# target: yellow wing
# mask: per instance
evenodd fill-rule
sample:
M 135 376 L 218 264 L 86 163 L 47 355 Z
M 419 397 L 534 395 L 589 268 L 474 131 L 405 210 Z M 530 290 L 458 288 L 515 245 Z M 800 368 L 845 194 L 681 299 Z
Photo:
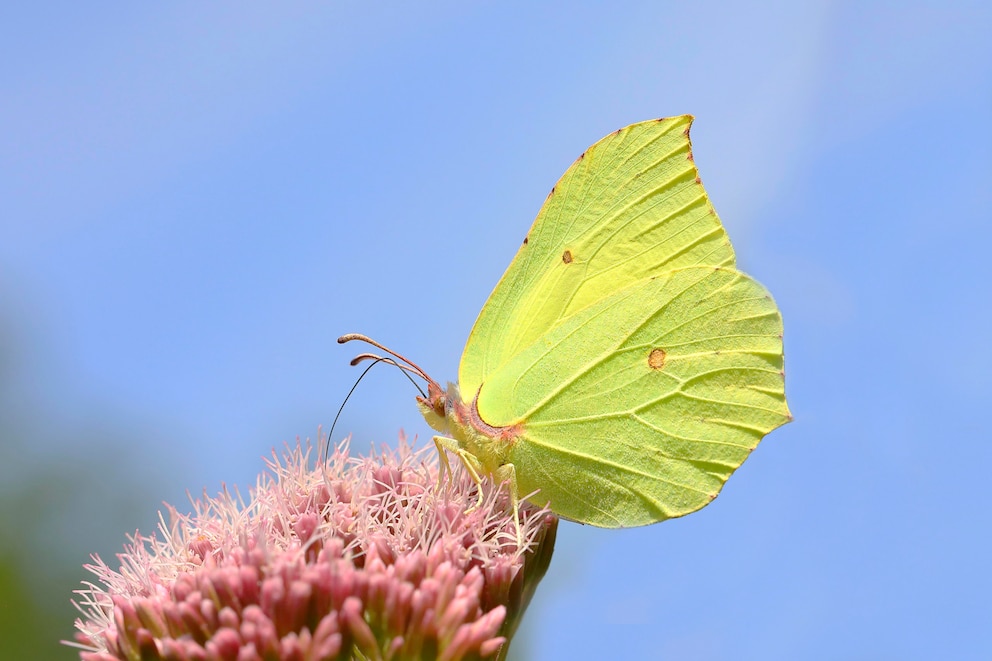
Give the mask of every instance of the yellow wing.
M 785 399 L 781 318 L 773 300 L 759 283 L 732 268 L 690 267 L 641 281 L 601 300 L 564 321 L 487 378 L 476 401 L 481 416 L 492 426 L 515 426 L 518 436 L 506 451 L 504 461 L 515 465 L 518 492 L 525 494 L 540 489 L 534 503 L 549 503 L 557 515 L 606 528 L 642 525 L 686 514 L 707 505 L 767 433 L 791 419 Z
M 562 320 L 613 293 L 653 275 L 689 266 L 734 267 L 734 252 L 699 179 L 692 158 L 689 130 L 692 120 L 688 115 L 633 124 L 613 133 L 593 145 L 571 165 L 551 191 L 519 251 L 484 306 L 469 337 L 460 363 L 459 382 L 463 398 L 470 401 L 488 376 Z

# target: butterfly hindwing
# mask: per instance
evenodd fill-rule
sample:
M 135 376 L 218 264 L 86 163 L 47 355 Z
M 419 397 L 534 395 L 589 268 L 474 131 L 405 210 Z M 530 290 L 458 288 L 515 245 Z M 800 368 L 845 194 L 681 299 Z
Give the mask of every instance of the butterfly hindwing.
M 694 267 L 676 270 L 630 285 L 575 314 L 522 350 L 488 378 L 479 392 L 478 407 L 482 419 L 495 426 L 520 425 L 521 433 L 509 455 L 522 495 L 540 488 L 536 502 L 549 501 L 559 515 L 592 524 L 610 527 L 641 525 L 689 513 L 707 504 L 765 434 L 790 419 L 784 394 L 780 313 L 769 295 L 759 283 L 732 268 Z

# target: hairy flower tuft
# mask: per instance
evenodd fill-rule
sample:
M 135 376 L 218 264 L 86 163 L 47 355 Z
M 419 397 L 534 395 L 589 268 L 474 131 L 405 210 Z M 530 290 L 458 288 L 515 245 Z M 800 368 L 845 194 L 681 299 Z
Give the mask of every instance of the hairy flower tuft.
M 84 661 L 155 659 L 246 661 L 268 659 L 464 659 L 505 657 L 507 643 L 550 561 L 558 521 L 549 511 L 525 505 L 520 509 L 523 546 L 517 545 L 517 531 L 504 489 L 484 481 L 482 506 L 475 508 L 478 490 L 466 471 L 458 467 L 446 482 L 438 486 L 438 463 L 432 448 L 414 452 L 402 436 L 397 450 L 384 449 L 365 458 L 350 458 L 346 441 L 317 469 L 309 467 L 310 448 L 298 445 L 272 457 L 247 503 L 226 488 L 215 498 L 203 496 L 188 516 L 169 506 L 168 522 L 160 515 L 159 535 L 129 537 L 116 571 L 96 556 L 88 568 L 99 580 L 77 591 L 76 644 Z

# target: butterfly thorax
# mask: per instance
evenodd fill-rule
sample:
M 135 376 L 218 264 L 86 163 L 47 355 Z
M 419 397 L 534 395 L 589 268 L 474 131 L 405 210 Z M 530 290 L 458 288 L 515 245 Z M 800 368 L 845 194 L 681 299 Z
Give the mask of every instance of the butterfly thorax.
M 508 461 L 510 450 L 519 438 L 522 430 L 519 424 L 505 427 L 492 426 L 482 419 L 478 409 L 478 392 L 470 403 L 462 399 L 457 385 L 449 383 L 446 393 L 437 388 L 429 388 L 428 398 L 418 398 L 418 405 L 428 424 L 434 429 L 455 439 L 461 448 L 478 459 L 484 471 L 490 474 Z

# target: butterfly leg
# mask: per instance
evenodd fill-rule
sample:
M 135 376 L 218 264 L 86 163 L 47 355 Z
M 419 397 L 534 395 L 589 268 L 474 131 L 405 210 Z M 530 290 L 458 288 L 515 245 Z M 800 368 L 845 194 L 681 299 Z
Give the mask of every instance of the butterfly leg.
M 456 453 L 459 449 L 458 442 L 454 439 L 448 437 L 438 436 L 434 436 L 433 441 L 437 449 L 440 461 L 440 465 L 438 475 L 438 486 L 442 486 L 445 475 L 452 475 L 451 467 L 448 459 L 446 449 Z
M 439 472 L 439 485 L 444 472 L 451 474 L 451 469 L 447 456 L 447 450 L 458 456 L 477 488 L 478 497 L 476 503 L 465 511 L 468 513 L 474 511 L 483 504 L 484 496 L 482 489 L 482 480 L 483 466 L 477 457 L 463 448 L 456 439 L 440 436 L 434 436 L 433 440 L 441 458 L 441 468 Z M 518 546 L 523 546 L 523 538 L 519 515 L 519 497 L 514 464 L 508 463 L 498 467 L 492 474 L 493 481 L 497 484 L 506 484 L 509 494 L 512 508 Z
M 481 488 L 482 478 L 481 480 L 482 466 L 476 457 L 461 447 L 457 440 L 449 437 L 435 436 L 433 440 L 440 454 L 442 463 L 442 471 L 452 472 L 445 450 L 452 452 L 459 458 L 477 487 L 478 498 L 475 504 L 465 512 L 471 512 L 481 506 L 483 501 L 483 493 Z
M 511 507 L 512 507 L 518 547 L 523 547 L 523 537 L 520 524 L 519 511 L 520 502 L 514 464 L 508 463 L 500 466 L 493 472 L 493 478 L 495 482 L 506 485 L 510 498 Z

